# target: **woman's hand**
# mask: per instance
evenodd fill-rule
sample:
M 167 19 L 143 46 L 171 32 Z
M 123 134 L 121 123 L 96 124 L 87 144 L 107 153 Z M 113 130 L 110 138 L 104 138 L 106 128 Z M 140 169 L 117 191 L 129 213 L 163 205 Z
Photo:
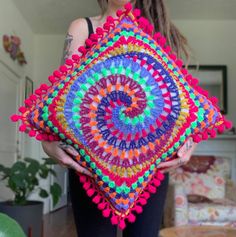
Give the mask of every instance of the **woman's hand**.
M 53 159 L 60 165 L 64 167 L 71 168 L 75 170 L 80 173 L 85 174 L 92 177 L 92 174 L 86 169 L 73 160 L 73 156 L 78 156 L 79 154 L 73 147 L 67 144 L 60 141 L 52 141 L 54 142 L 43 141 L 42 144 L 43 149 L 47 155 Z
M 192 154 L 195 149 L 196 149 L 197 143 L 193 142 L 193 140 L 194 139 L 191 138 L 187 139 L 183 146 L 178 150 L 177 154 L 177 158 L 173 160 L 160 163 L 161 164 L 157 167 L 163 169 L 164 174 L 165 173 L 170 171 L 176 169 L 176 168 L 186 164 L 189 161 Z

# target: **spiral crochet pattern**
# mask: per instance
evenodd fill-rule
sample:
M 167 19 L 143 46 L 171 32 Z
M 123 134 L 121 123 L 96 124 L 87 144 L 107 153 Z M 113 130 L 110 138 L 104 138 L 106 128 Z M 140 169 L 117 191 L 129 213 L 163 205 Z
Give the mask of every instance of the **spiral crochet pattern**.
M 142 206 L 146 204 L 151 193 L 155 193 L 163 178 L 163 174 L 158 169 L 159 163 L 172 158 L 187 138 L 192 137 L 197 142 L 215 136 L 217 131 L 222 132 L 232 124 L 220 113 L 216 98 L 208 98 L 208 93 L 199 86 L 197 80 L 190 75 L 186 69 L 182 68 L 182 61 L 177 59 L 171 48 L 167 46 L 165 38 L 158 32 L 153 35 L 153 28 L 145 18 L 139 16 L 139 9 L 132 10 L 132 5 L 127 4 L 124 9 L 117 11 L 117 18 L 108 17 L 107 22 L 86 40 L 86 45 L 79 48 L 79 55 L 74 55 L 48 78 L 52 85 L 42 84 L 31 97 L 25 100 L 25 106 L 18 108 L 21 114 L 12 116 L 13 122 L 21 120 L 20 130 L 39 140 L 62 140 L 73 146 L 81 154 L 75 159 L 83 166 L 90 170 L 93 174 L 93 179 L 78 173 L 88 195 L 96 203 L 105 217 L 110 217 L 112 224 L 118 224 L 121 229 L 125 229 L 126 221 L 135 222 L 135 213 L 142 213 Z

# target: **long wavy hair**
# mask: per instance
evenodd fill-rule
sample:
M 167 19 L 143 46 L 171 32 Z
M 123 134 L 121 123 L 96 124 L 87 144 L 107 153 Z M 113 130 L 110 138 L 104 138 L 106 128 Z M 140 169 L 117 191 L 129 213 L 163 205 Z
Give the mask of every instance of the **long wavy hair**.
M 175 25 L 171 22 L 169 13 L 165 1 L 167 0 L 132 0 L 129 2 L 134 3 L 134 8 L 139 8 L 141 11 L 141 15 L 149 20 L 153 25 L 155 29 L 155 32 L 160 32 L 167 40 L 167 42 L 177 54 L 178 57 L 181 58 L 185 57 L 185 59 L 189 62 L 191 50 L 189 46 L 186 38 Z M 103 14 L 106 12 L 108 4 L 108 0 L 97 0 Z

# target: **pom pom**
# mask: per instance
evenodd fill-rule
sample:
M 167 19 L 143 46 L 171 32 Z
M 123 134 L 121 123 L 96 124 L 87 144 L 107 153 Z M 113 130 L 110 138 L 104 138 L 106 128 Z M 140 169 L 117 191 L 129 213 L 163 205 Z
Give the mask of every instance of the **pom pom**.
M 75 62 L 79 61 L 80 57 L 78 56 L 80 55 L 74 54 L 73 53 L 72 58 Z M 70 65 L 71 67 L 73 65 L 73 61 Z
M 27 98 L 24 102 L 26 106 L 31 106 L 32 104 L 32 102 L 28 99 Z
M 87 46 L 88 47 L 92 47 L 94 43 L 92 40 L 88 39 L 87 38 L 85 42 Z
M 128 220 L 130 223 L 134 223 L 136 219 L 135 215 L 131 213 L 128 215 Z
M 40 90 L 44 90 L 47 91 L 49 87 L 47 84 L 41 84 L 40 88 L 42 89 Z M 33 96 L 33 95 L 32 94 L 32 96 Z
M 118 216 L 113 215 L 111 219 L 111 224 L 113 225 L 117 225 L 119 222 Z
M 210 132 L 210 134 L 211 138 L 215 138 L 216 136 L 217 135 L 215 130 L 213 128 Z
M 148 192 L 144 192 L 143 195 L 145 199 L 147 199 L 151 196 L 150 195 Z
M 141 10 L 139 9 L 135 9 L 133 10 L 133 14 L 135 17 L 139 17 L 141 14 Z
M 161 183 L 160 180 L 156 179 L 153 179 L 153 182 L 156 187 L 160 186 Z
M 156 41 L 161 37 L 161 33 L 160 32 L 156 32 L 158 33 L 155 33 L 153 37 Z
M 90 183 L 89 182 L 85 182 L 83 185 L 84 189 L 87 190 L 89 189 L 90 185 Z
M 87 190 L 87 194 L 90 198 L 95 192 L 94 188 L 89 189 Z
M 214 104 L 217 104 L 218 103 L 218 99 L 214 96 L 208 99 Z
M 70 59 L 66 59 L 65 62 L 66 65 L 71 66 L 73 65 L 73 61 Z M 73 56 L 72 54 L 72 58 L 74 61 L 76 56 L 76 60 L 79 59 L 79 56 L 75 54 Z
M 53 75 L 58 78 L 61 78 L 62 75 L 60 71 L 56 70 L 53 72 Z
M 191 82 L 191 86 L 192 84 L 193 86 L 198 84 L 198 82 L 199 82 L 197 78 L 192 78 Z
M 107 16 L 106 21 L 110 23 L 113 23 L 114 22 L 114 18 L 111 16 Z
M 39 97 L 42 93 L 41 89 L 39 88 L 35 90 L 35 94 L 39 95 Z
M 12 122 L 16 122 L 20 120 L 21 118 L 21 116 L 15 114 L 10 117 L 10 118 Z
M 164 48 L 164 49 L 167 54 L 169 54 L 171 51 L 172 50 L 170 46 L 169 45 Z
M 28 127 L 24 124 L 22 124 L 19 128 L 20 133 L 21 132 L 25 132 L 27 128 Z
M 62 73 L 66 73 L 67 71 L 67 67 L 65 65 L 61 65 L 59 69 Z
M 87 51 L 85 47 L 84 46 L 80 46 L 78 49 L 78 50 L 80 53 L 85 54 Z
M 232 127 L 232 122 L 231 121 L 225 120 L 225 124 L 224 122 L 226 129 L 231 129 Z
M 158 43 L 163 47 L 166 43 L 166 38 L 164 37 L 162 37 L 160 38 Z
M 109 30 L 111 26 L 108 22 L 107 22 L 103 24 L 103 28 L 107 30 Z
M 122 230 L 125 229 L 126 225 L 124 220 L 122 219 L 119 224 L 119 228 Z
M 37 134 L 36 138 L 38 141 L 42 141 L 43 139 L 43 138 L 42 134 Z
M 124 9 L 125 8 L 127 13 L 131 11 L 132 9 L 132 5 L 129 1 L 126 5 L 125 3 Z
M 138 214 L 142 213 L 143 210 L 141 206 L 136 205 L 134 208 L 134 209 Z
M 209 139 L 208 138 L 208 134 L 206 130 L 202 135 L 202 139 L 205 140 Z
M 170 54 L 170 58 L 174 61 L 177 59 L 177 55 L 173 53 L 174 54 Z
M 193 136 L 193 140 L 195 143 L 199 143 L 201 141 L 201 137 L 199 135 L 195 135 Z
M 101 198 L 99 195 L 97 195 L 91 200 L 95 203 L 98 204 L 100 202 Z
M 148 185 L 148 189 L 150 193 L 155 193 L 156 192 L 156 188 L 151 185 Z
M 184 74 L 182 75 L 187 75 L 188 73 L 187 69 L 186 68 L 182 68 L 184 69 L 181 69 L 181 72 Z
M 117 225 L 119 221 L 118 218 L 118 216 L 114 215 L 113 215 L 111 219 L 112 226 L 113 225 Z
M 19 112 L 24 113 L 28 110 L 23 106 L 21 106 L 18 110 Z
M 109 217 L 110 215 L 111 210 L 108 208 L 106 210 L 105 208 L 102 212 L 103 216 L 105 217 Z
M 30 130 L 29 133 L 30 138 L 31 137 L 35 137 L 36 135 L 36 131 L 34 130 Z
M 158 170 L 157 177 L 160 181 L 164 180 L 165 177 L 164 174 L 159 171 Z
M 183 65 L 183 61 L 179 59 L 177 60 L 175 61 L 177 62 L 175 62 L 177 66 L 181 68 Z
M 104 32 L 102 28 L 101 27 L 97 27 L 99 28 L 96 28 L 96 33 L 99 35 L 103 35 Z
M 52 84 L 56 82 L 57 81 L 55 77 L 52 75 L 48 77 L 48 79 Z
M 90 35 L 90 39 L 96 42 L 98 41 L 98 35 L 93 33 Z M 112 17 L 112 19 L 113 19 L 113 18 Z
M 104 203 L 99 203 L 98 205 L 98 209 L 101 210 L 102 210 L 106 207 L 106 203 L 102 202 Z
M 84 175 L 80 175 L 79 178 L 81 183 L 83 183 L 87 181 L 87 177 Z
M 120 17 L 123 13 L 123 12 L 120 8 L 119 11 L 118 9 L 116 13 L 117 17 Z
M 146 199 L 142 198 L 140 198 L 139 201 L 142 205 L 145 205 L 147 203 Z
M 219 133 L 222 134 L 223 133 L 225 128 L 224 129 L 224 125 L 221 125 L 217 127 Z

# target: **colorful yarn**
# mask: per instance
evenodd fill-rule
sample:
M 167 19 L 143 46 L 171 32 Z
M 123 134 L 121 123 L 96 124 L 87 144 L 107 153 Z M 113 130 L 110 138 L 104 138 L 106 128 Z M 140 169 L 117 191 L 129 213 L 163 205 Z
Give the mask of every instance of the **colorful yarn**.
M 231 125 L 221 114 L 214 98 L 208 98 L 205 92 L 199 87 L 196 79 L 189 75 L 187 70 L 182 68 L 182 61 L 177 58 L 159 32 L 152 35 L 153 28 L 144 17 L 139 18 L 139 9 L 132 11 L 131 5 L 127 4 L 124 10 L 118 10 L 116 20 L 109 16 L 103 28 L 98 28 L 96 32 L 87 39 L 85 47 L 79 47 L 79 55 L 74 55 L 48 78 L 52 85 L 42 84 L 25 102 L 25 106 L 19 109 L 20 115 L 12 115 L 12 121 L 16 122 L 21 119 L 20 131 L 25 132 L 39 140 L 62 140 L 71 145 L 80 152 L 76 160 L 93 173 L 93 178 L 78 174 L 85 190 L 102 212 L 104 217 L 110 217 L 112 224 L 117 224 L 122 230 L 126 226 L 125 221 L 135 222 L 135 213 L 142 213 L 142 206 L 146 204 L 151 192 L 155 193 L 163 178 L 163 174 L 158 169 L 158 164 L 174 156 L 185 140 L 191 136 L 196 143 L 216 135 L 216 130 L 222 132 Z

